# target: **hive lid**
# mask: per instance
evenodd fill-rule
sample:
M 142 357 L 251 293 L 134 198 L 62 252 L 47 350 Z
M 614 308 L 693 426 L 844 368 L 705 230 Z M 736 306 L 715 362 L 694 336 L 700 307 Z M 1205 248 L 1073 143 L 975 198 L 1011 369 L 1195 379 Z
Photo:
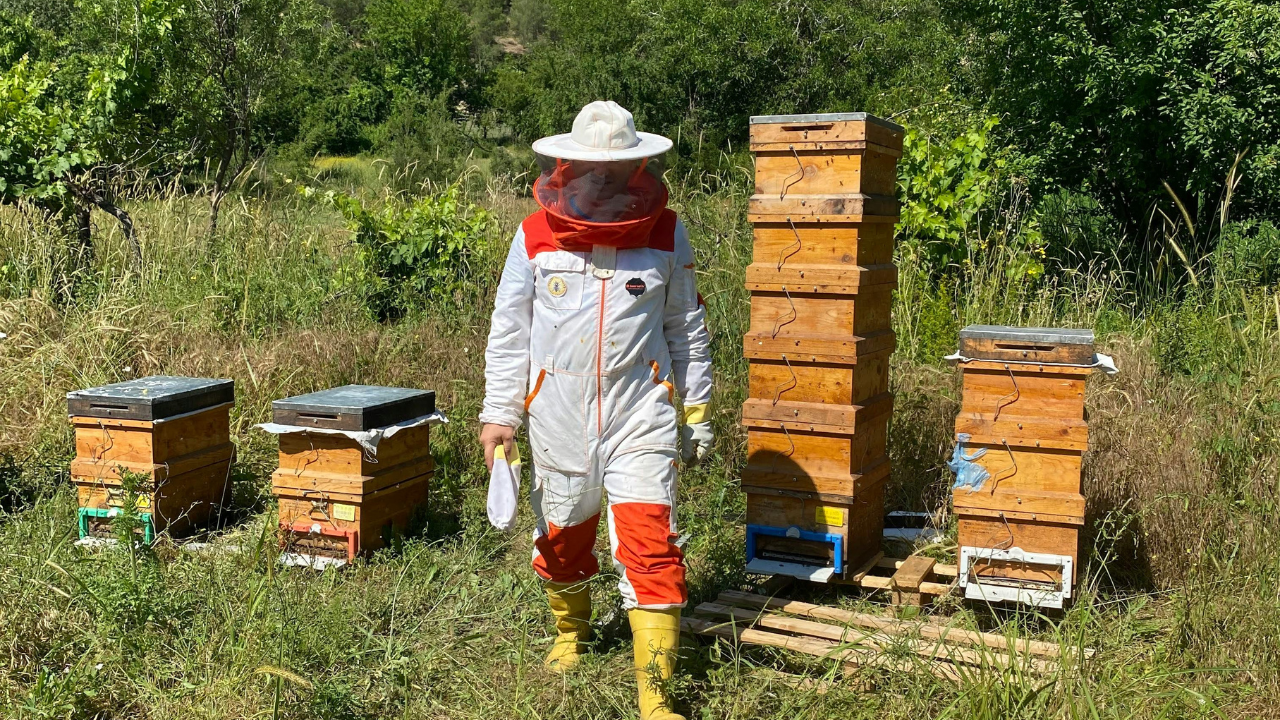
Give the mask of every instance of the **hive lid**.
M 888 120 L 863 112 L 846 112 L 838 113 L 798 114 L 750 116 L 750 125 L 769 124 L 789 124 L 835 122 L 869 122 L 897 132 L 905 132 L 903 127 Z
M 151 376 L 67 393 L 68 412 L 70 416 L 156 421 L 234 401 L 234 380 L 165 376 Z
M 971 325 L 960 330 L 960 355 L 971 359 L 1075 365 L 1089 365 L 1093 364 L 1094 342 L 1094 332 L 1089 329 L 996 326 L 992 325 Z
M 435 411 L 435 391 L 380 386 L 348 385 L 283 399 L 273 402 L 273 421 L 279 424 L 340 430 L 354 430 L 361 431 L 384 427 L 429 414 Z
M 1094 344 L 1094 332 L 1090 329 L 1023 327 L 988 325 L 970 325 L 960 331 L 960 339 L 984 339 L 1017 342 L 1056 344 Z

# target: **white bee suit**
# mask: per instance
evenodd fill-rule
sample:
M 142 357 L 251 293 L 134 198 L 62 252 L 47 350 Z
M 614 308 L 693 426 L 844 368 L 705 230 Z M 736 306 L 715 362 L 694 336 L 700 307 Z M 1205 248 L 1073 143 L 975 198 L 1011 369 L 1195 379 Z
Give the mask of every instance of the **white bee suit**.
M 514 238 L 497 293 L 486 355 L 486 394 L 480 421 L 518 428 L 527 416 L 533 473 L 532 501 L 537 519 L 533 568 L 546 580 L 568 584 L 586 579 L 599 570 L 593 550 L 603 491 L 607 494 L 612 559 L 622 578 L 620 586 L 627 607 L 658 608 L 681 607 L 686 599 L 682 554 L 674 544 L 677 437 L 676 391 L 687 405 L 707 404 L 711 390 L 711 369 L 704 307 L 696 290 L 694 261 L 686 230 L 671 210 L 662 210 L 643 246 L 620 248 L 597 245 L 582 251 L 561 250 L 544 209 L 527 218 Z

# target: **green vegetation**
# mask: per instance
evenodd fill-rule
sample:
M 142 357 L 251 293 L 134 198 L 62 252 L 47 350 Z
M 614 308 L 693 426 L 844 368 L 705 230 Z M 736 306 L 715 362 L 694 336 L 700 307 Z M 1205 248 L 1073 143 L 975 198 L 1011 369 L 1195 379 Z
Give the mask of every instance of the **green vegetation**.
M 839 680 L 833 664 L 689 639 L 675 697 L 693 718 L 1111 718 L 1272 717 L 1280 713 L 1280 281 L 1277 85 L 1280 21 L 1274 3 L 1242 0 L 1068 3 L 900 0 L 850 2 L 511 0 L 0 0 L 0 648 L 0 716 L 19 718 L 633 718 L 629 641 L 609 570 L 594 583 L 601 639 L 580 673 L 561 680 L 540 667 L 551 632 L 524 532 L 502 537 L 484 521 L 484 468 L 475 441 L 491 297 L 511 233 L 530 209 L 531 138 L 566 128 L 581 103 L 606 96 L 634 110 L 640 126 L 678 141 L 667 168 L 673 203 L 691 230 L 714 343 L 716 448 L 708 465 L 682 475 L 680 515 L 695 602 L 741 582 L 744 434 L 737 420 L 747 381 L 740 341 L 748 322 L 743 272 L 750 259 L 748 114 L 866 110 L 904 122 L 893 379 L 891 509 L 946 509 L 950 479 L 944 468 L 959 396 L 955 371 L 940 363 L 967 322 L 1093 327 L 1123 372 L 1090 381 L 1086 578 L 1076 606 L 1056 618 L 949 603 L 933 611 L 960 624 L 1098 648 L 1094 659 L 1074 658 L 1053 681 L 988 671 L 955 686 L 922 674 L 869 671 L 819 694 L 787 685 L 768 669 Z M 433 388 L 453 421 L 432 435 L 437 467 L 427 531 L 338 574 L 283 569 L 278 563 L 268 477 L 276 462 L 274 438 L 252 429 L 278 397 L 352 382 Z M 207 546 L 136 543 L 137 515 L 116 518 L 119 549 L 75 548 L 75 498 L 65 473 L 74 450 L 63 397 L 68 390 L 160 372 L 236 379 L 234 513 Z M 867 599 L 811 590 L 820 601 L 865 608 Z

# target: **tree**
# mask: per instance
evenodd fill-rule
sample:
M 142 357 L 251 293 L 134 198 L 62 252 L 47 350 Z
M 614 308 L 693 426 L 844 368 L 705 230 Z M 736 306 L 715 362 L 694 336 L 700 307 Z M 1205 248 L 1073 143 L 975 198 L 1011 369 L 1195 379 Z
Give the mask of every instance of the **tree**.
M 712 166 L 726 149 L 744 147 L 750 115 L 775 113 L 865 111 L 886 115 L 930 99 L 946 84 L 958 46 L 933 3 L 902 0 L 820 0 L 804 3 L 780 3 L 769 0 L 635 0 L 620 3 L 601 0 L 550 0 L 552 13 L 542 40 L 500 69 L 491 89 L 492 101 L 521 135 L 528 138 L 565 130 L 580 107 L 593 99 L 612 99 L 629 108 L 641 126 L 680 141 L 676 154 Z
M 1003 117 L 1001 126 L 1029 159 L 1042 189 L 1060 185 L 1092 193 L 1139 236 L 1154 203 L 1166 203 L 1169 216 L 1176 217 L 1165 183 L 1194 216 L 1198 206 L 1214 206 L 1239 152 L 1247 150 L 1241 169 L 1245 178 L 1236 201 L 1261 214 L 1280 209 L 1280 6 L 1272 2 L 1246 0 L 948 0 L 951 16 L 976 28 L 970 47 L 983 66 L 982 82 L 973 95 L 990 98 L 990 108 Z
M 471 57 L 472 30 L 467 17 L 451 0 L 372 0 L 367 9 L 365 20 L 367 28 L 365 36 L 384 67 L 384 82 L 386 86 L 410 91 L 426 97 L 435 97 L 447 90 L 454 100 L 473 100 L 473 93 L 479 89 L 479 77 Z
M 0 203 L 30 202 L 50 215 L 72 220 L 86 257 L 92 258 L 90 208 L 97 207 L 116 217 L 139 259 L 141 254 L 130 215 L 114 203 L 107 189 L 111 173 L 118 165 L 113 159 L 120 148 L 116 96 L 125 74 L 120 68 L 99 69 L 90 75 L 86 95 L 76 101 L 60 100 L 52 94 L 55 65 L 45 62 L 33 62 L 24 57 L 0 75 Z
M 185 69 L 168 98 L 192 127 L 193 142 L 214 172 L 210 196 L 209 233 L 217 233 L 220 208 L 232 182 L 246 169 L 254 157 L 254 129 L 264 107 L 264 96 L 292 82 L 304 69 L 305 59 L 313 52 L 321 23 L 315 4 L 306 0 L 187 0 L 189 13 L 183 29 L 189 34 L 189 43 L 176 48 Z

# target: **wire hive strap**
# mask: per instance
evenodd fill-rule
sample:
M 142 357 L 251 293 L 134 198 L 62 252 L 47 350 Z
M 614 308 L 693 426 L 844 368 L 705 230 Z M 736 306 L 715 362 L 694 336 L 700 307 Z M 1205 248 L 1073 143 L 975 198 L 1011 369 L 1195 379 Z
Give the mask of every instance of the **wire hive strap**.
M 798 317 L 794 302 L 786 286 L 782 286 L 782 290 L 789 304 L 789 312 L 781 314 L 775 321 L 772 331 L 771 338 L 775 340 L 781 328 L 795 321 Z
M 775 393 L 772 404 L 776 407 L 783 393 L 798 386 L 798 379 L 787 356 L 784 352 L 781 357 L 785 364 L 790 375 L 789 381 L 785 381 L 777 385 L 775 389 Z
M 797 170 L 795 171 L 784 180 L 782 190 L 780 191 L 779 200 L 784 200 L 787 192 L 791 187 L 804 179 L 805 170 L 803 165 L 794 146 L 790 144 L 789 148 L 796 161 L 797 166 Z M 795 180 L 790 179 L 795 176 Z
M 790 258 L 803 249 L 803 244 L 800 236 L 795 224 L 789 215 L 786 220 L 795 238 L 795 242 L 785 247 L 779 253 L 779 260 L 775 269 L 780 272 L 786 260 Z
M 1017 402 L 1021 395 L 1021 391 L 1016 378 L 1008 363 L 1003 366 L 1008 373 L 1013 386 L 1013 391 L 997 400 L 996 408 L 994 414 L 993 421 L 997 421 L 1002 410 L 1007 406 Z M 1008 402 L 1004 402 L 1008 398 L 1013 398 Z

